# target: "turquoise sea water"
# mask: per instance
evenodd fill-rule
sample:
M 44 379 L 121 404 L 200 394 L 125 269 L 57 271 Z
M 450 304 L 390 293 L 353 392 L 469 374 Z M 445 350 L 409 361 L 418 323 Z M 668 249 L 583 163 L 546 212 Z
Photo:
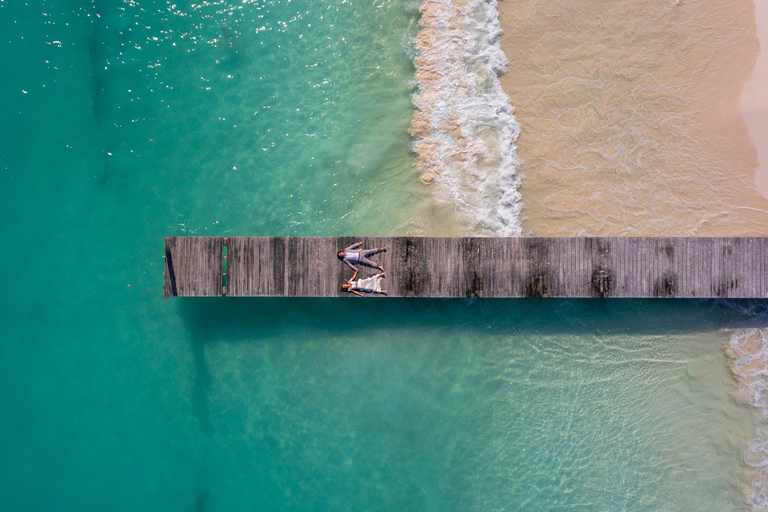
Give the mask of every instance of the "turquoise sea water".
M 0 83 L 1 274 L 5 292 L 0 299 L 0 485 L 3 510 L 150 510 L 165 511 L 270 510 L 737 510 L 745 507 L 739 485 L 747 481 L 742 456 L 752 434 L 753 411 L 735 402 L 719 328 L 746 322 L 733 308 L 707 302 L 625 301 L 511 301 L 162 300 L 162 237 L 171 234 L 331 235 L 418 232 L 431 225 L 428 200 L 414 176 L 408 133 L 416 4 L 393 1 L 268 2 L 183 4 L 104 1 L 86 3 L 4 0 L 0 4 L 0 56 L 5 78 Z

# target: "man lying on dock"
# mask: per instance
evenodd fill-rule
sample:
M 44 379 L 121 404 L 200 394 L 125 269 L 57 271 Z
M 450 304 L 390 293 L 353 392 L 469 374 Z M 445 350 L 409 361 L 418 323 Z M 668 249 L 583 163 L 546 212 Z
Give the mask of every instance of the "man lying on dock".
M 366 250 L 358 249 L 364 244 L 364 240 L 357 243 L 352 245 L 351 245 L 342 251 L 339 251 L 337 255 L 339 259 L 340 259 L 356 273 L 358 269 L 352 263 L 360 264 L 374 268 L 376 268 L 384 272 L 383 266 L 377 264 L 369 259 L 367 257 L 386 251 L 386 247 Z

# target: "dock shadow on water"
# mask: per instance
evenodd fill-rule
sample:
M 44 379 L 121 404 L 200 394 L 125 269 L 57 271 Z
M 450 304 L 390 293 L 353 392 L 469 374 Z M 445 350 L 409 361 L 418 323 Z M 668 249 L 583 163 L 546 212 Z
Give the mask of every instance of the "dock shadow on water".
M 195 415 L 199 421 L 201 430 L 208 439 L 211 439 L 213 435 L 213 429 L 210 410 L 208 404 L 208 394 L 210 389 L 211 377 L 205 352 L 205 342 L 193 334 L 191 337 L 191 345 L 194 364 L 194 385 L 193 390 L 192 405 Z
M 627 496 L 645 496 L 654 503 L 653 509 L 683 510 L 679 505 L 693 500 L 696 510 L 714 510 L 701 490 L 718 474 L 725 474 L 716 489 L 734 489 L 744 452 L 750 413 L 735 404 L 728 385 L 723 329 L 768 327 L 765 318 L 748 314 L 752 310 L 768 307 L 768 302 L 648 299 L 387 299 L 351 298 L 228 298 L 172 299 L 192 339 L 195 411 L 212 447 L 206 483 L 210 494 L 198 500 L 199 507 L 224 510 L 262 503 L 281 503 L 284 510 L 400 510 L 557 510 L 557 500 L 569 500 L 595 486 L 604 489 L 595 497 L 607 509 L 639 510 L 625 503 Z M 683 467 L 699 467 L 685 483 L 670 477 Z M 706 469 L 712 457 L 728 469 Z
M 563 334 L 606 336 L 657 336 L 749 328 L 768 329 L 768 315 L 756 315 L 749 312 L 768 310 L 768 300 L 648 299 L 444 299 L 312 298 L 186 298 L 180 300 L 179 311 L 189 329 L 195 371 L 193 405 L 203 431 L 208 438 L 214 437 L 209 401 L 212 378 L 206 353 L 208 347 L 224 343 L 259 343 L 260 339 L 279 339 L 282 334 L 292 338 L 295 331 L 322 332 L 328 336 L 354 338 L 358 333 L 384 330 L 394 332 L 434 327 L 444 332 L 465 330 L 498 335 L 522 335 L 555 336 Z
M 192 395 L 190 399 L 192 411 L 199 424 L 203 439 L 209 457 L 203 472 L 203 480 L 200 485 L 200 490 L 196 497 L 193 508 L 194 512 L 205 512 L 210 510 L 209 504 L 210 498 L 209 483 L 211 467 L 210 448 L 213 442 L 214 432 L 209 399 L 211 384 L 211 374 L 205 351 L 205 341 L 193 331 L 190 335 L 190 343 L 194 368 L 193 373 Z
M 231 340 L 233 331 L 259 336 L 273 335 L 287 326 L 306 326 L 340 334 L 357 331 L 363 326 L 370 329 L 402 329 L 433 326 L 448 329 L 482 325 L 483 329 L 497 332 L 551 334 L 597 333 L 609 335 L 661 335 L 669 333 L 693 333 L 725 328 L 768 327 L 768 318 L 747 314 L 751 310 L 768 307 L 768 300 L 650 299 L 466 299 L 356 298 L 222 298 L 181 299 L 179 310 L 197 343 L 205 345 Z

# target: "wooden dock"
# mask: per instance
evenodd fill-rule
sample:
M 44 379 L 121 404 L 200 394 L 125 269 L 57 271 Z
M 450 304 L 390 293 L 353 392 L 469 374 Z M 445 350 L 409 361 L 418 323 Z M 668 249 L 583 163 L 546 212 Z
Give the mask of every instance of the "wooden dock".
M 337 252 L 359 240 L 365 240 L 365 248 L 388 247 L 388 252 L 371 257 L 386 269 L 385 287 L 389 297 L 435 297 L 690 298 L 768 298 L 768 238 L 660 238 L 640 237 L 526 238 L 335 237 L 168 237 L 165 241 L 165 276 L 164 297 L 188 296 L 355 297 L 339 290 L 339 284 L 350 278 L 353 272 L 336 257 Z M 375 269 L 361 267 L 358 279 L 377 273 Z

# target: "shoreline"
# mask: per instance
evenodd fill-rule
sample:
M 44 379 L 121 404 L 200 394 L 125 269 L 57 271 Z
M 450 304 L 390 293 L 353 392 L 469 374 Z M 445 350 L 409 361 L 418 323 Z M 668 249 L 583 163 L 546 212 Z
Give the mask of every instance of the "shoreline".
M 497 36 L 501 31 L 495 3 L 478 0 L 422 0 L 420 7 L 419 31 L 414 41 L 417 91 L 412 95 L 413 111 L 410 132 L 414 140 L 412 148 L 416 154 L 416 168 L 424 185 L 430 185 L 437 204 L 451 204 L 465 225 L 467 232 L 518 236 L 522 233 L 519 222 L 520 200 L 518 191 L 517 162 L 514 143 L 520 131 L 508 99 L 501 87 L 498 76 L 504 69 L 506 58 L 498 44 Z
M 768 198 L 768 95 L 765 91 L 768 91 L 768 3 L 755 0 L 755 11 L 756 35 L 760 43 L 760 50 L 751 75 L 743 90 L 740 107 L 742 116 L 747 126 L 749 136 L 756 151 L 758 161 L 754 177 L 755 187 L 762 196 Z

